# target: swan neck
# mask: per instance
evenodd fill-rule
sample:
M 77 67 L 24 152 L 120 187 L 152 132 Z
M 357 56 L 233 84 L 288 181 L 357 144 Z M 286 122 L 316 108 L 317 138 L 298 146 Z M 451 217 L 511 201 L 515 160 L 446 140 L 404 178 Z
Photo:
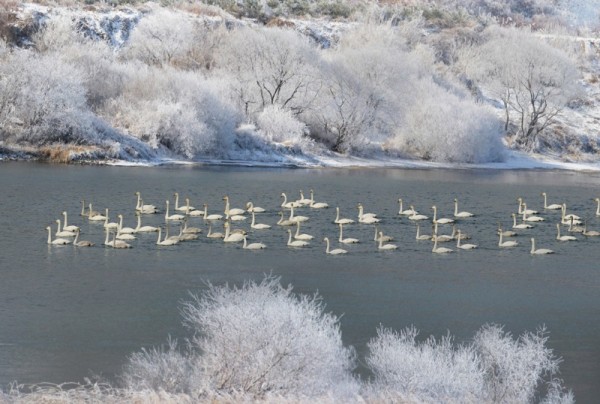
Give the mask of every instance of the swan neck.
M 48 244 L 51 244 L 52 243 L 51 236 L 51 228 L 49 227 L 47 228 L 48 234 Z
M 329 239 L 327 238 L 325 239 L 326 245 L 326 253 L 329 253 L 330 252 L 330 248 Z
M 161 235 L 162 231 L 160 227 L 158 229 L 158 236 L 157 243 L 158 245 L 161 241 Z

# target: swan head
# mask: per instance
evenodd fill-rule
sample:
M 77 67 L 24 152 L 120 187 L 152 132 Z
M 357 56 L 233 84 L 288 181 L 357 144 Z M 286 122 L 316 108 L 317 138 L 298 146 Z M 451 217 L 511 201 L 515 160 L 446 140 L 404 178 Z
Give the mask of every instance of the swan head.
M 137 192 L 136 190 L 135 195 L 140 195 L 141 194 L 138 190 Z
M 227 201 L 229 200 L 229 198 L 226 194 L 225 196 L 223 196 L 222 200 Z
M 454 202 L 457 202 L 458 201 L 457 198 L 454 198 Z
M 118 214 L 117 217 L 119 218 L 123 218 L 123 215 L 122 214 Z
M 62 213 L 63 216 L 66 216 L 67 214 L 66 210 L 65 212 L 64 210 Z
M 285 193 L 281 193 L 280 196 L 281 197 L 285 197 L 286 196 Z

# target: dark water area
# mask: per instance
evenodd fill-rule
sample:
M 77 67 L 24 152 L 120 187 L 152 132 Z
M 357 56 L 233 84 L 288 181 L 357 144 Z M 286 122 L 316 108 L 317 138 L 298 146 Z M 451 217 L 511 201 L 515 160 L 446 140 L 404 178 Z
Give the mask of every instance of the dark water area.
M 540 192 L 548 192 L 549 203 L 567 203 L 569 211 L 587 219 L 590 229 L 600 230 L 594 198 L 600 196 L 600 174 L 546 171 L 355 169 L 264 169 L 221 167 L 143 167 L 67 166 L 17 162 L 0 164 L 0 387 L 14 381 L 22 383 L 78 381 L 95 374 L 114 381 L 130 353 L 165 342 L 168 336 L 184 338 L 190 334 L 180 323 L 179 302 L 206 287 L 206 282 L 238 284 L 248 279 L 261 280 L 266 273 L 281 277 L 282 284 L 292 284 L 296 293 L 320 293 L 329 311 L 342 316 L 341 325 L 344 342 L 357 348 L 360 358 L 379 325 L 399 329 L 415 324 L 421 336 L 454 334 L 459 342 L 467 340 L 485 323 L 499 323 L 516 335 L 545 324 L 550 333 L 549 346 L 563 359 L 560 376 L 579 402 L 594 402 L 600 395 L 600 237 L 565 243 L 555 241 L 559 212 L 544 212 Z M 198 208 L 207 202 L 210 213 L 223 213 L 223 195 L 228 194 L 233 207 L 242 208 L 248 200 L 268 210 L 256 219 L 274 226 L 270 230 L 250 231 L 250 218 L 233 226 L 249 230 L 249 240 L 267 243 L 267 250 L 254 252 L 204 237 L 208 228 L 202 219 L 192 218 L 188 224 L 205 229 L 199 240 L 168 247 L 156 246 L 156 233 L 140 234 L 129 251 L 101 247 L 104 238 L 102 226 L 80 217 L 81 199 L 92 202 L 97 211 L 108 207 L 112 222 L 122 212 L 125 226 L 135 227 L 135 191 L 141 191 L 145 201 L 160 207 L 177 192 Z M 457 223 L 480 248 L 446 255 L 431 254 L 431 242 L 415 241 L 415 224 L 398 215 L 398 197 L 430 217 L 432 205 L 437 204 L 440 216 L 452 217 L 454 197 L 459 198 L 460 208 L 478 215 Z M 356 219 L 358 202 L 382 219 L 380 229 L 394 237 L 398 251 L 377 252 L 372 225 L 355 224 L 344 227 L 344 236 L 361 239 L 358 245 L 345 246 L 347 256 L 326 256 L 323 236 L 337 240 L 338 228 L 332 223 L 337 205 L 344 216 Z M 295 213 L 311 217 L 301 231 L 316 236 L 307 249 L 288 249 L 286 229 L 276 225 L 282 191 L 294 199 L 314 188 L 316 200 L 328 202 L 331 208 L 322 210 L 300 209 Z M 513 249 L 498 249 L 495 230 L 499 221 L 508 229 L 520 195 L 547 220 L 513 238 L 521 244 Z M 81 238 L 98 243 L 92 248 L 47 246 L 46 226 L 54 224 L 64 209 L 69 213 L 69 223 L 81 226 Z M 535 236 L 537 247 L 552 248 L 556 255 L 531 257 L 529 236 Z M 164 223 L 163 215 L 143 216 L 143 224 L 158 226 Z M 439 233 L 448 234 L 452 227 L 442 226 Z M 431 234 L 430 225 L 422 225 L 422 232 Z

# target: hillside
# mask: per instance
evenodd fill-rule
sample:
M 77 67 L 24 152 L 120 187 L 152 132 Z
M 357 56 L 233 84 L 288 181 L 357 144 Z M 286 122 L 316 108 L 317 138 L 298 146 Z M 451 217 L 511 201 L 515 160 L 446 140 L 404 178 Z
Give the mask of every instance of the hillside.
M 415 2 L 257 1 L 175 2 L 166 7 L 153 3 L 32 4 L 4 1 L 0 6 L 0 159 L 40 158 L 58 161 L 157 163 L 175 161 L 306 166 L 339 165 L 441 165 L 532 166 L 536 160 L 557 165 L 569 162 L 598 167 L 600 111 L 598 14 L 590 13 L 592 2 L 518 1 L 501 2 L 464 0 Z

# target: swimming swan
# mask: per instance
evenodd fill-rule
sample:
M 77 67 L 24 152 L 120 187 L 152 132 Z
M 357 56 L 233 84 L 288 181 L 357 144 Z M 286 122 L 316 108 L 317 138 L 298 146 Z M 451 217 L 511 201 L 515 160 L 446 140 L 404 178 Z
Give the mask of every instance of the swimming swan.
M 190 210 L 194 210 L 195 209 L 193 206 L 189 206 L 189 204 L 187 204 L 183 206 L 179 206 L 179 193 L 177 192 L 174 193 L 175 199 L 175 205 L 174 210 L 177 211 L 181 211 L 186 212 Z M 188 201 L 189 203 L 189 199 L 187 199 Z
M 555 204 L 547 205 L 547 196 L 546 192 L 542 192 L 541 195 L 543 196 L 544 202 L 544 209 L 547 210 L 555 210 L 562 209 L 562 205 L 560 204 Z
M 271 226 L 267 224 L 261 223 L 255 223 L 255 212 L 253 211 L 251 211 L 252 218 L 251 227 L 253 229 L 262 230 L 271 228 Z
M 254 250 L 265 249 L 266 247 L 266 245 L 262 243 L 259 242 L 255 243 L 247 244 L 247 240 L 245 234 L 243 237 L 243 244 L 242 248 L 245 249 Z
M 540 222 L 546 220 L 542 217 L 538 216 L 528 216 L 529 214 L 527 208 L 526 210 L 526 205 L 527 204 L 523 203 L 524 208 L 525 208 L 522 213 L 523 217 L 523 219 L 522 217 L 523 222 Z
M 209 224 L 209 229 L 207 234 L 207 238 L 224 238 L 224 234 L 220 232 L 212 232 L 212 224 Z
M 583 233 L 585 229 L 583 227 L 575 225 L 575 219 L 573 218 L 571 218 L 569 223 L 568 232 L 577 233 Z M 579 222 L 580 224 L 580 221 L 576 221 Z
M 93 210 L 92 208 L 92 204 L 90 202 L 88 210 L 88 220 L 93 221 L 104 221 L 106 220 L 106 216 L 103 215 L 98 212 Z
M 79 241 L 79 237 L 80 231 L 79 228 L 76 232 L 76 236 L 74 240 L 73 241 L 73 245 L 79 247 L 90 247 L 95 245 L 95 244 L 89 241 L 85 240 Z
M 533 238 L 531 238 L 531 247 L 530 254 L 534 255 L 538 255 L 553 254 L 554 252 L 553 250 L 547 249 L 536 249 L 535 246 L 535 239 Z
M 519 205 L 518 210 L 518 214 L 522 215 L 525 211 L 527 215 L 531 215 L 538 214 L 539 212 L 535 210 L 528 209 L 526 208 L 526 204 L 524 203 L 523 198 L 519 197 L 517 199 Z
M 118 240 L 135 240 L 136 238 L 133 234 L 127 233 L 122 233 L 118 228 L 116 234 L 115 238 Z
M 165 238 L 164 240 L 161 240 L 161 235 L 162 231 L 160 227 L 158 229 L 158 238 L 156 243 L 157 245 L 166 246 L 171 246 L 176 244 L 180 241 L 179 240 L 170 238 L 170 239 Z
M 476 249 L 478 246 L 474 244 L 461 244 L 461 230 L 458 230 L 457 247 L 458 249 L 467 250 Z
M 224 212 L 227 216 L 228 213 L 231 216 L 238 215 L 242 215 L 247 212 L 246 211 L 242 209 L 238 208 L 230 208 L 230 201 L 228 195 L 226 195 L 222 198 L 225 202 L 225 207 Z
M 55 234 L 56 237 L 75 237 L 76 235 L 76 233 L 71 231 L 67 231 L 63 229 L 61 231 L 61 223 L 60 219 L 58 219 L 56 220 L 57 226 L 57 230 Z
M 50 226 L 47 226 L 46 228 L 48 232 L 48 238 L 47 243 L 51 245 L 64 245 L 72 243 L 70 242 L 72 241 L 62 238 L 56 238 L 52 241 L 52 230 Z
M 438 224 L 434 222 L 434 229 L 432 237 L 435 241 L 442 242 L 449 242 L 453 240 L 454 240 L 454 235 L 438 235 Z
M 297 207 L 299 206 L 295 203 L 297 202 L 288 202 L 287 200 L 287 196 L 285 193 L 281 193 L 281 197 L 283 198 L 283 203 L 282 201 L 281 207 L 285 209 L 289 209 L 294 206 Z
M 373 241 L 379 241 L 380 237 L 379 234 L 380 233 L 379 228 L 376 224 L 374 227 L 375 232 Z M 380 238 L 382 239 L 385 242 L 393 241 L 393 237 L 386 235 L 382 235 L 384 236 Z
M 310 208 L 319 209 L 328 208 L 329 206 L 327 203 L 323 202 L 315 202 L 314 199 L 314 191 L 311 189 L 310 191 L 311 201 L 309 205 Z
M 429 219 L 427 218 L 429 217 L 421 214 L 415 213 L 415 214 L 408 216 L 408 219 L 414 221 L 425 220 Z M 414 206 L 412 204 L 409 209 L 414 210 Z
M 106 235 L 104 243 L 105 246 L 119 249 L 120 248 L 131 248 L 131 245 L 130 245 L 124 241 L 116 239 L 116 234 L 112 241 L 109 241 L 109 237 L 110 231 L 112 229 L 106 228 L 105 231 Z
M 225 234 L 223 240 L 225 242 L 242 242 L 243 240 L 244 234 L 238 233 L 231 233 L 230 224 L 227 222 L 224 223 L 225 230 Z
M 66 231 L 70 231 L 75 232 L 80 229 L 78 228 L 80 227 L 73 225 L 68 225 L 68 219 L 67 212 L 65 211 L 62 212 L 63 218 L 63 225 L 62 230 Z
M 379 223 L 380 219 L 376 218 L 376 215 L 372 213 L 363 213 L 363 205 L 359 203 L 357 207 L 358 207 L 358 221 L 361 223 L 366 224 L 370 224 Z
M 105 228 L 114 229 L 118 229 L 119 225 L 117 222 L 109 222 L 108 208 L 106 208 L 105 211 L 105 220 L 103 225 Z
M 137 220 L 137 225 L 135 229 L 135 233 L 142 232 L 156 232 L 160 229 L 158 227 L 150 226 L 142 226 L 141 223 L 141 214 L 140 212 L 136 212 Z
M 182 231 L 183 234 L 197 234 L 202 232 L 202 229 L 197 227 L 188 227 L 188 222 L 186 218 L 184 221 L 184 225 L 181 231 Z
M 222 215 L 218 214 L 208 214 L 208 205 L 206 204 L 203 205 L 204 209 L 203 214 L 203 219 L 213 221 L 220 220 L 224 217 Z
M 310 205 L 311 201 L 311 199 L 307 198 L 305 198 L 302 190 L 300 190 L 299 192 L 300 194 L 300 198 L 294 202 L 299 205 L 297 206 L 306 206 Z
M 474 216 L 474 214 L 466 211 L 458 212 L 458 201 L 456 197 L 454 200 L 454 217 L 459 218 L 465 218 Z
M 329 239 L 326 237 L 325 236 L 323 240 L 326 242 L 326 254 L 335 255 L 345 254 L 349 251 L 339 248 L 338 248 L 331 250 L 330 249 Z
M 434 237 L 434 244 L 432 250 L 433 253 L 441 254 L 452 253 L 453 251 L 452 249 L 443 247 L 437 247 L 437 242 L 438 242 L 437 238 Z
M 352 244 L 359 243 L 359 240 L 355 238 L 348 238 L 344 239 L 343 236 L 343 224 L 341 223 L 339 223 L 339 242 L 345 244 Z
M 499 239 L 498 246 L 502 248 L 507 248 L 519 246 L 517 241 L 503 241 L 503 234 L 501 231 L 499 234 Z
M 158 213 L 158 211 L 155 205 L 152 205 L 148 204 L 144 205 L 141 197 L 141 193 L 138 191 L 134 193 L 137 197 L 137 201 L 136 205 L 135 210 L 145 214 L 149 214 Z
M 381 237 L 383 234 L 384 233 L 380 232 L 380 237 L 378 246 L 378 250 L 383 251 L 395 250 L 399 247 L 397 245 L 393 244 L 382 244 L 384 243 Z
M 592 230 L 593 231 L 588 231 L 587 228 L 587 221 L 585 221 L 584 228 L 584 232 L 582 232 L 583 235 L 589 237 L 600 236 L 600 232 Z
M 581 224 L 580 217 L 574 214 L 567 214 L 566 211 L 566 203 L 563 203 L 562 207 L 561 218 L 561 222 L 564 224 L 569 224 L 571 220 L 572 218 L 573 220 L 573 224 Z
M 298 240 L 302 240 L 307 241 L 312 240 L 314 237 L 312 235 L 304 233 L 302 235 L 300 232 L 300 223 L 302 222 L 296 222 L 297 228 L 296 226 L 296 231 L 294 235 L 294 239 Z
M 295 216 L 294 213 L 294 207 L 293 205 L 290 209 L 290 215 L 288 219 L 290 221 L 295 223 L 296 222 L 304 222 L 309 220 L 309 217 L 305 216 Z
M 339 207 L 336 207 L 336 217 L 334 221 L 335 224 L 341 224 L 339 223 L 345 224 L 349 224 L 354 223 L 354 220 L 347 218 L 340 218 L 340 211 Z
M 253 202 L 249 201 L 246 205 L 246 211 L 249 213 L 264 213 L 266 210 L 264 208 L 256 206 L 254 206 Z
M 420 225 L 418 224 L 416 225 L 417 229 L 416 236 L 416 240 L 431 240 L 433 236 L 424 234 L 422 236 L 420 233 Z
M 443 218 L 437 219 L 437 208 L 434 204 L 431 209 L 433 209 L 434 213 L 433 218 L 433 223 L 438 224 L 447 224 L 452 223 L 455 221 L 453 219 L 445 218 Z
M 557 235 L 556 239 L 559 241 L 577 241 L 577 238 L 573 236 L 566 235 L 562 236 L 560 234 L 560 225 L 558 222 L 556 225 L 557 231 Z
M 169 202 L 167 199 L 166 203 L 165 220 L 168 221 L 180 221 L 184 219 L 185 217 L 184 215 L 178 214 L 169 215 Z
M 502 227 L 500 223 L 498 223 L 497 235 L 498 234 L 503 233 L 501 234 L 505 237 L 513 237 L 519 235 L 515 232 L 510 230 L 503 231 Z
M 513 220 L 513 224 L 512 228 L 515 229 L 529 229 L 533 228 L 533 226 L 529 224 L 523 223 L 517 224 L 516 219 L 516 214 L 514 213 L 512 214 Z
M 399 198 L 398 201 L 399 205 L 399 209 L 398 214 L 404 216 L 410 216 L 418 214 L 418 213 L 411 204 L 410 209 L 404 210 L 403 209 L 403 199 Z
M 290 229 L 288 229 L 288 235 L 289 235 L 288 239 L 287 246 L 292 247 L 304 247 L 309 245 L 309 242 L 301 240 L 292 240 L 292 233 Z
M 296 224 L 296 222 L 291 221 L 287 219 L 284 219 L 283 215 L 285 214 L 281 211 L 277 214 L 279 214 L 280 218 L 278 222 L 275 224 L 282 226 L 292 226 Z
M 118 228 L 117 228 L 119 233 L 124 234 L 131 234 L 136 233 L 136 229 L 129 227 L 123 227 L 123 216 L 124 215 L 120 214 L 118 216 L 119 219 Z

